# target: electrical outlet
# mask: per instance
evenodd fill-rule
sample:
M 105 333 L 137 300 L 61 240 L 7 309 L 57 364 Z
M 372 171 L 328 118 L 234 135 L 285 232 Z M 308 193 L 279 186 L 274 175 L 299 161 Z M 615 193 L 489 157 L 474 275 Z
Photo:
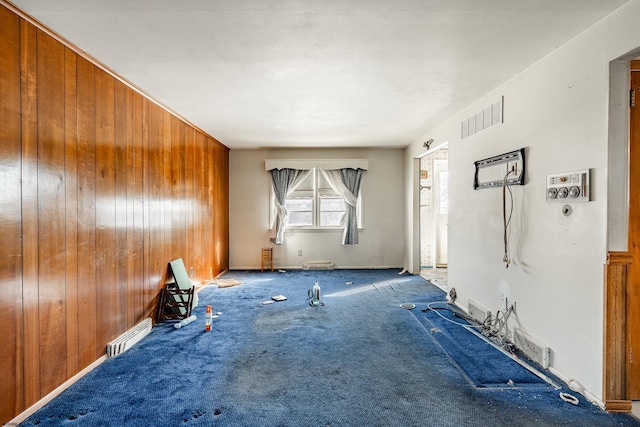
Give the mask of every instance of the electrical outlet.
M 193 277 L 194 275 L 194 267 L 190 267 L 190 277 Z
M 507 295 L 502 295 L 501 298 L 501 307 L 503 311 L 506 311 L 508 308 L 508 300 L 506 296 Z
M 298 249 L 297 254 L 298 256 L 302 256 L 302 249 Z

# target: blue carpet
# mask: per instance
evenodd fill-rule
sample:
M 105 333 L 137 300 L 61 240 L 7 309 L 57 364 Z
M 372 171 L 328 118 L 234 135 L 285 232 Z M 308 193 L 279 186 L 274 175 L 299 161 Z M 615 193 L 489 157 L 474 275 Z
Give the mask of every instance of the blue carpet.
M 608 414 L 581 398 L 578 407 L 562 401 L 553 387 L 476 387 L 461 372 L 443 347 L 450 345 L 433 339 L 433 334 L 412 313 L 399 307 L 402 302 L 443 300 L 445 293 L 418 276 L 398 275 L 398 270 L 337 270 L 333 271 L 253 272 L 230 272 L 225 276 L 243 281 L 241 286 L 220 289 L 212 286 L 200 291 L 200 306 L 194 311 L 199 320 L 179 330 L 170 323 L 157 324 L 146 338 L 122 355 L 109 359 L 21 424 L 27 426 L 528 426 L 639 426 L 638 422 L 628 415 Z M 318 279 L 325 306 L 309 307 L 306 292 Z M 204 332 L 204 309 L 208 303 L 222 313 L 209 332 Z M 261 303 L 281 293 L 289 300 L 268 305 Z M 478 377 L 481 384 L 497 384 L 493 373 Z M 452 332 L 450 341 L 463 340 Z

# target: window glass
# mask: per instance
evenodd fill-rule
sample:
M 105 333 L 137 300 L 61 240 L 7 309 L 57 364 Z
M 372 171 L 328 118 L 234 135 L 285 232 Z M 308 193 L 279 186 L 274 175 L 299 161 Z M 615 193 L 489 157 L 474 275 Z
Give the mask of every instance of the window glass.
M 324 197 L 320 199 L 320 226 L 331 226 L 336 227 L 341 225 L 341 222 L 345 214 L 345 203 L 344 199 L 335 197 Z
M 288 212 L 288 219 L 285 226 L 313 226 L 313 198 L 289 198 L 285 203 L 285 207 Z
M 289 214 L 286 226 L 310 226 L 313 224 L 312 217 L 312 212 L 303 212 L 289 211 Z

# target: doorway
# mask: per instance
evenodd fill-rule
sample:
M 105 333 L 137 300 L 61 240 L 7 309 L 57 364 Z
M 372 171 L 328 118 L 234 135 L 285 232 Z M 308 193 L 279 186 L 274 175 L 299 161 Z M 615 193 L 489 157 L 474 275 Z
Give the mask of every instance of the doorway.
M 447 271 L 448 261 L 448 148 L 446 143 L 427 152 L 420 160 L 420 182 L 420 267 L 421 275 L 444 290 L 448 289 Z

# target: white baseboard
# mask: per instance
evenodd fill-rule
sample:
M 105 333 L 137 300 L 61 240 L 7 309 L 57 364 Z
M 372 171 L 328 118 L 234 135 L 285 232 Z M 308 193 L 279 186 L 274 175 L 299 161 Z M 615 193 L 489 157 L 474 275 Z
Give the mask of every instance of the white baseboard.
M 106 354 L 101 357 L 86 367 L 48 394 L 6 424 L 5 427 L 10 426 L 17 426 L 26 419 L 40 409 L 81 378 L 105 361 L 107 358 Z

